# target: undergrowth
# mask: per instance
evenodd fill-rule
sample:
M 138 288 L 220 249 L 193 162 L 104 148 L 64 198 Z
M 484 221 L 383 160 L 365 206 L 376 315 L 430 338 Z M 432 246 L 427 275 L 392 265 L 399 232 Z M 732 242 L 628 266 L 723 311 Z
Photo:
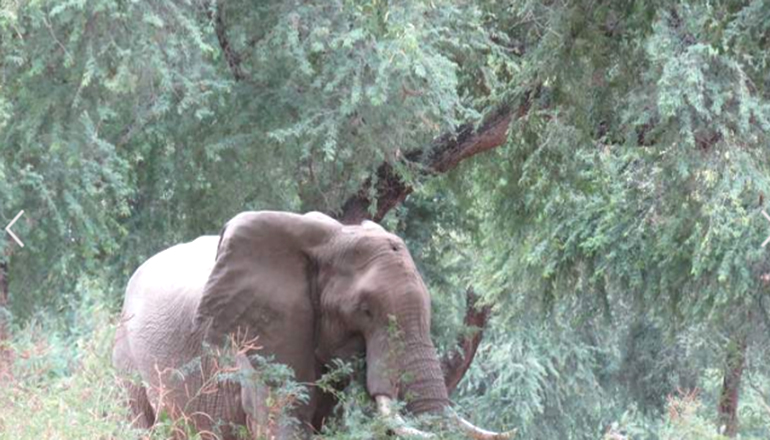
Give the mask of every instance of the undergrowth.
M 100 285 L 83 281 L 80 287 L 88 292 L 87 299 L 65 319 L 47 314 L 37 316 L 22 327 L 12 328 L 11 341 L 4 341 L 7 347 L 5 363 L 9 364 L 8 373 L 0 386 L 0 439 L 16 440 L 61 439 L 135 439 L 139 437 L 127 422 L 127 413 L 111 362 L 111 350 L 115 328 L 116 317 L 103 306 Z
M 79 286 L 84 292 L 82 301 L 63 315 L 40 314 L 22 326 L 12 326 L 10 340 L 0 341 L 0 440 L 149 439 L 167 439 L 179 434 L 192 439 L 205 438 L 182 420 L 161 419 L 152 430 L 138 430 L 130 427 L 128 410 L 115 372 L 111 365 L 111 352 L 118 316 L 107 308 L 102 286 L 98 282 L 84 281 Z M 630 409 L 618 420 L 610 421 L 606 428 L 598 427 L 597 440 L 675 440 L 725 440 L 713 420 L 709 405 L 703 405 L 698 393 L 683 393 L 668 397 L 665 413 L 653 418 Z M 318 438 L 328 440 L 360 440 L 387 437 L 389 430 L 387 422 L 377 416 L 372 400 L 365 391 L 362 373 L 363 361 L 351 364 L 339 363 L 318 383 L 313 385 L 335 393 L 340 402 Z M 755 426 L 738 437 L 744 439 L 760 439 L 760 429 L 768 426 L 770 411 L 761 396 L 748 389 L 744 394 L 746 427 Z M 437 420 L 429 418 L 408 423 L 437 434 L 438 439 L 463 438 Z M 299 385 L 283 377 L 280 389 L 271 390 L 272 396 L 296 395 Z M 343 392 L 337 391 L 334 385 L 351 375 L 355 377 Z M 279 406 L 287 399 L 274 397 L 269 404 Z M 480 415 L 469 412 L 464 415 L 471 419 L 481 419 Z M 512 406 L 499 408 L 500 413 L 517 410 Z M 258 361 L 256 370 L 262 371 Z M 573 438 L 591 438 L 580 435 Z

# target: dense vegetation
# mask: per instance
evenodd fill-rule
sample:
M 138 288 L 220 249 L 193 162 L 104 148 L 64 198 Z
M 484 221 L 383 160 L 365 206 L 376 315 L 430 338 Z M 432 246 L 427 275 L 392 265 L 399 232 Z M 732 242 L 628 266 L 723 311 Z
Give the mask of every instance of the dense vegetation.
M 770 263 L 761 244 L 770 232 L 761 212 L 770 193 L 770 1 L 489 1 L 431 0 L 219 1 L 7 0 L 0 3 L 0 222 L 4 227 L 22 208 L 26 212 L 13 229 L 26 245 L 22 249 L 4 233 L 0 246 L 0 438 L 131 438 L 109 360 L 112 336 L 126 279 L 142 260 L 171 244 L 218 232 L 224 221 L 244 209 L 319 210 L 342 219 L 374 218 L 406 239 L 434 298 L 434 336 L 443 352 L 451 351 L 463 328 L 466 292 L 471 289 L 492 312 L 474 361 L 452 397 L 469 418 L 490 428 L 518 428 L 520 439 L 757 439 L 770 437 L 770 304 Z M 366 438 L 384 431 L 360 404 L 361 387 L 353 383 L 342 400 L 339 420 L 329 426 L 325 438 Z M 152 435 L 164 439 L 174 427 L 161 425 Z

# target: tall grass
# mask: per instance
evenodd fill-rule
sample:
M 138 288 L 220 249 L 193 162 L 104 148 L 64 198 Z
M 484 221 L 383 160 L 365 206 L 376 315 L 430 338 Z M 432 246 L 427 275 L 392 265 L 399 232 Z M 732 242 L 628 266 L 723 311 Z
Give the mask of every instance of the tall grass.
M 11 339 L 2 343 L 6 346 L 4 362 L 8 371 L 0 384 L 0 439 L 16 440 L 65 439 L 138 439 L 138 434 L 129 426 L 127 413 L 114 371 L 111 366 L 111 348 L 117 319 L 104 305 L 102 290 L 97 283 L 86 281 L 79 284 L 80 288 L 85 289 L 84 300 L 79 306 L 68 313 L 66 318 L 49 314 L 38 315 L 24 326 L 11 329 Z

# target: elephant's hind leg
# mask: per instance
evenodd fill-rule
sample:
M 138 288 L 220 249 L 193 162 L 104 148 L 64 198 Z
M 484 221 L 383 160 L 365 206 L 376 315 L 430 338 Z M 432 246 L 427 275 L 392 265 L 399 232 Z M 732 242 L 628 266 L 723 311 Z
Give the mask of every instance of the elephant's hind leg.
M 133 426 L 146 429 L 151 428 L 155 421 L 155 416 L 153 408 L 150 403 L 144 385 L 134 380 L 128 379 L 121 379 L 122 385 L 128 396 L 129 405 L 131 412 L 131 421 Z
M 131 413 L 131 422 L 134 427 L 146 429 L 152 427 L 155 421 L 155 413 L 148 398 L 145 386 L 141 383 L 138 372 L 133 362 L 122 324 L 117 330 L 115 347 L 113 353 L 113 363 L 120 376 L 120 384 L 126 393 Z

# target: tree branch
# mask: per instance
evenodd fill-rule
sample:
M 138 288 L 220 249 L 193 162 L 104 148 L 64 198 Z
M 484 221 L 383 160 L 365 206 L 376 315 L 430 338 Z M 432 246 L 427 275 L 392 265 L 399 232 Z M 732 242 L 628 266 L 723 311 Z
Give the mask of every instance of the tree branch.
M 244 79 L 244 75 L 241 66 L 241 56 L 232 47 L 227 36 L 225 22 L 224 18 L 225 14 L 223 5 L 224 1 L 216 1 L 216 11 L 213 17 L 211 9 L 207 9 L 207 14 L 209 18 L 214 20 L 215 27 L 215 31 L 219 45 L 223 53 L 225 59 L 236 81 L 240 81 Z
M 445 173 L 453 169 L 462 161 L 483 152 L 496 148 L 505 143 L 511 120 L 526 115 L 530 106 L 530 99 L 528 93 L 517 110 L 505 105 L 500 107 L 485 118 L 484 122 L 477 128 L 472 124 L 463 124 L 457 131 L 438 136 L 428 148 L 409 151 L 400 159 L 407 164 L 415 165 L 425 175 Z M 394 207 L 403 201 L 414 189 L 402 180 L 390 162 L 384 161 L 376 170 L 374 177 L 367 178 L 356 193 L 347 199 L 342 206 L 341 213 L 337 218 L 345 224 L 356 224 L 368 219 L 379 221 Z M 368 211 L 373 202 L 377 205 L 373 215 Z M 375 196 L 371 199 L 373 181 L 376 182 L 374 190 Z
M 469 368 L 475 356 L 478 347 L 482 339 L 491 311 L 491 306 L 477 307 L 478 297 L 471 287 L 466 292 L 466 312 L 464 320 L 464 324 L 470 331 L 460 335 L 457 342 L 457 347 L 441 359 L 441 365 L 448 393 L 451 393 L 456 387 Z

